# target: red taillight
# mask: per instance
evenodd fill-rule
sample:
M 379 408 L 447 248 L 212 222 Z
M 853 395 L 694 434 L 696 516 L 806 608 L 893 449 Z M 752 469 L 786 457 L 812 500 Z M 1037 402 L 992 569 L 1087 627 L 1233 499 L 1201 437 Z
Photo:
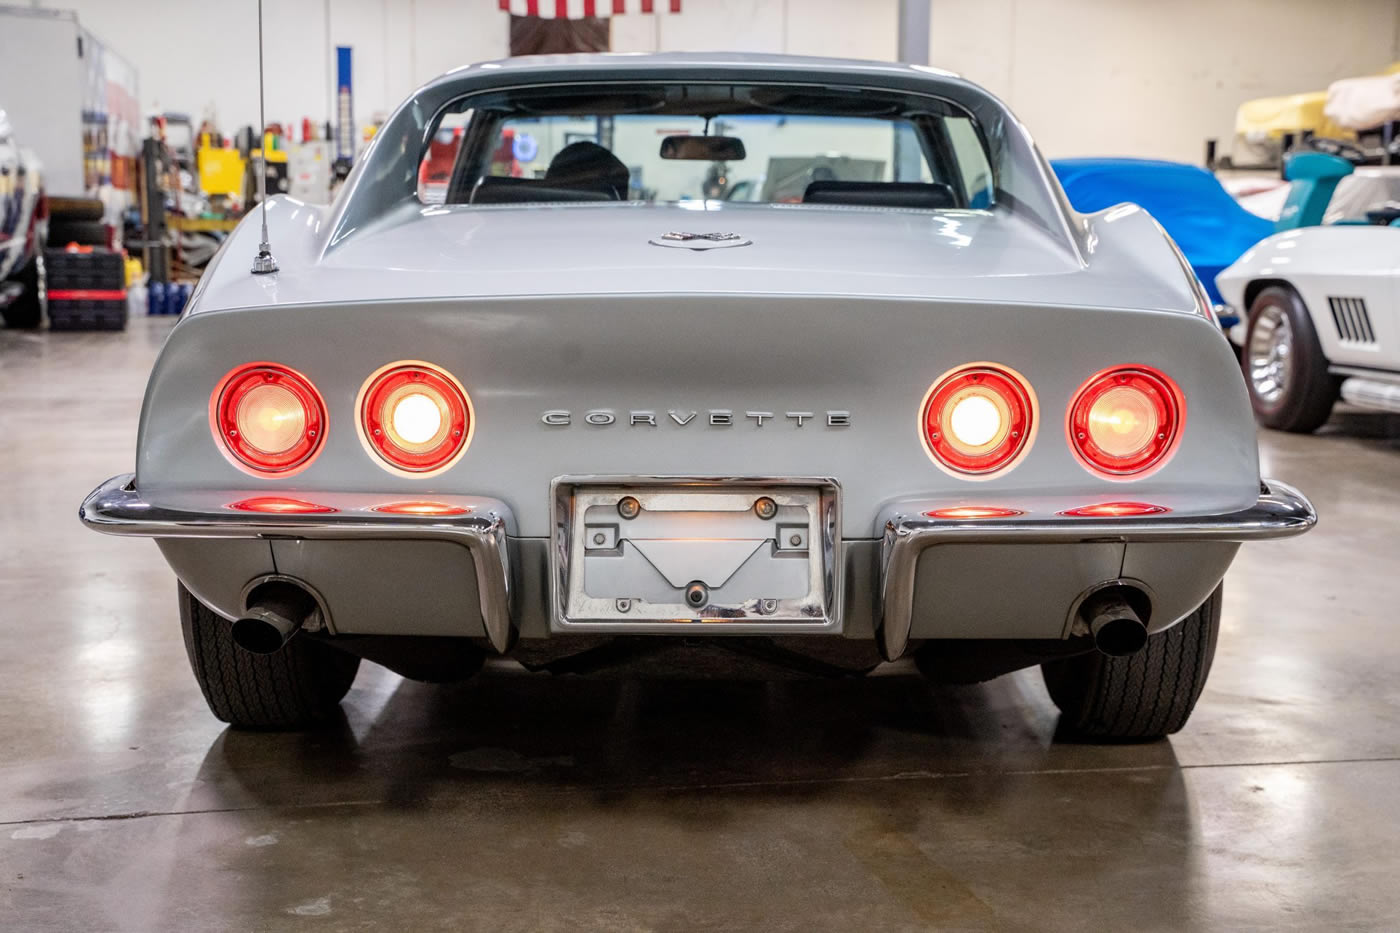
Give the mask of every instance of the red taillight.
M 429 475 L 446 469 L 460 457 L 469 443 L 473 422 L 471 408 L 465 391 L 455 379 L 439 368 L 420 362 L 392 364 L 372 376 L 361 392 L 359 407 L 362 438 L 389 468 L 414 475 Z
M 233 510 L 273 514 L 315 514 L 337 512 L 334 507 L 319 505 L 301 500 L 281 497 L 255 497 L 231 503 L 226 507 Z
M 925 512 L 926 517 L 957 520 L 994 518 L 1013 517 L 1024 514 L 1021 510 L 1006 508 L 983 506 L 959 506 Z
M 438 502 L 428 501 L 410 501 L 389 503 L 373 507 L 372 511 L 394 514 L 426 516 L 453 516 L 469 514 L 472 509 L 462 506 L 456 506 Z
M 225 376 L 211 396 L 211 426 L 222 447 L 238 465 L 255 474 L 285 476 L 305 468 L 318 452 L 323 442 L 327 421 L 324 403 L 312 383 L 299 373 L 279 364 L 260 362 L 238 367 Z
M 1075 517 L 1126 517 L 1165 513 L 1171 511 L 1167 507 L 1139 502 L 1110 502 L 1085 506 L 1060 512 L 1059 515 Z
M 1097 374 L 1079 390 L 1070 408 L 1068 430 L 1071 447 L 1082 464 L 1091 471 L 1112 478 L 1134 477 L 1165 463 L 1180 438 L 1185 416 L 1184 398 L 1174 383 L 1159 371 L 1143 366 L 1122 366 Z
M 1006 368 L 990 364 L 971 364 L 946 373 L 928 392 L 921 414 L 921 425 L 926 448 L 936 463 L 953 473 L 973 477 L 986 476 L 1009 468 L 1027 451 L 1036 427 L 1036 402 L 1028 383 L 1018 374 Z

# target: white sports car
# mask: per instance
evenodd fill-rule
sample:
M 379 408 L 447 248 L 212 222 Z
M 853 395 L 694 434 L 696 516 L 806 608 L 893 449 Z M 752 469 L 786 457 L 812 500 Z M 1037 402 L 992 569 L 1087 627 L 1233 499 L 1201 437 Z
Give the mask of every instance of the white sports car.
M 1400 209 L 1392 206 L 1368 211 L 1369 223 L 1339 223 L 1285 231 L 1261 241 L 1215 279 L 1225 303 L 1238 310 L 1244 325 L 1243 357 L 1251 400 L 1259 421 L 1270 428 L 1309 433 L 1326 422 L 1338 397 L 1362 407 L 1400 412 L 1400 227 L 1395 226 Z

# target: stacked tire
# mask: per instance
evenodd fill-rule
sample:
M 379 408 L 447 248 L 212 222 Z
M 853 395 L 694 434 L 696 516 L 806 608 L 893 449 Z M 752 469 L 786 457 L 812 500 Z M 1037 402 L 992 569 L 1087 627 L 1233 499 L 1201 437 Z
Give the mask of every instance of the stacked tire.
M 63 248 L 71 244 L 82 246 L 103 247 L 108 246 L 108 228 L 102 221 L 105 209 L 102 201 L 93 198 L 52 197 L 48 199 L 50 216 L 48 238 L 48 246 L 55 248 Z
M 23 268 L 14 273 L 12 280 L 20 286 L 20 293 L 0 310 L 0 316 L 8 328 L 31 329 L 40 327 L 47 311 L 52 327 L 54 318 L 49 292 L 56 287 L 51 281 L 52 272 L 46 259 L 46 249 L 62 249 L 72 244 L 95 248 L 106 248 L 108 244 L 108 228 L 102 221 L 105 209 L 102 201 L 93 198 L 47 197 L 48 210 L 47 232 L 43 242 L 36 243 L 35 254 Z M 99 322 L 104 329 L 125 327 L 124 301 L 119 325 L 111 308 L 86 308 L 76 316 L 68 315 L 64 320 L 78 320 L 83 316 Z

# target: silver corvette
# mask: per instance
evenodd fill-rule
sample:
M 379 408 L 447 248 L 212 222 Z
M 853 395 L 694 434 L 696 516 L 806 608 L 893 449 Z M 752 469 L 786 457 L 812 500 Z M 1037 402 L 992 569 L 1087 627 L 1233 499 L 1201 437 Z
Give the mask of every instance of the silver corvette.
M 1252 414 L 1239 368 L 1190 269 L 1155 221 L 1130 204 L 1087 216 L 1073 213 L 1026 131 L 1002 103 L 972 83 L 926 67 L 766 56 L 672 55 L 528 59 L 463 67 L 420 89 L 391 117 L 329 208 L 276 197 L 266 209 L 271 257 L 252 217 L 227 240 L 165 345 L 146 389 L 135 473 L 110 478 L 81 505 L 81 520 L 99 532 L 154 537 L 178 579 L 182 623 L 192 665 L 215 715 L 239 726 L 288 728 L 331 716 L 365 657 L 415 679 L 455 680 L 502 654 L 532 669 L 581 673 L 621 665 L 646 671 L 659 649 L 690 644 L 821 675 L 859 674 L 909 654 L 928 677 L 968 682 L 1039 664 L 1068 729 L 1103 738 L 1150 738 L 1180 729 L 1201 693 L 1219 630 L 1222 578 L 1242 541 L 1300 534 L 1316 521 L 1307 499 L 1260 474 Z

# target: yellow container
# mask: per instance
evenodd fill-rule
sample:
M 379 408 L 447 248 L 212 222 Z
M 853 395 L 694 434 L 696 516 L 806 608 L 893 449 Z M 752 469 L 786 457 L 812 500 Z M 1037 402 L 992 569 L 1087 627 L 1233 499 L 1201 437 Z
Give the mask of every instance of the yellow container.
M 245 165 L 244 160 L 236 149 L 217 148 L 202 145 L 198 151 L 197 156 L 200 189 L 207 195 L 234 197 L 241 196 Z

